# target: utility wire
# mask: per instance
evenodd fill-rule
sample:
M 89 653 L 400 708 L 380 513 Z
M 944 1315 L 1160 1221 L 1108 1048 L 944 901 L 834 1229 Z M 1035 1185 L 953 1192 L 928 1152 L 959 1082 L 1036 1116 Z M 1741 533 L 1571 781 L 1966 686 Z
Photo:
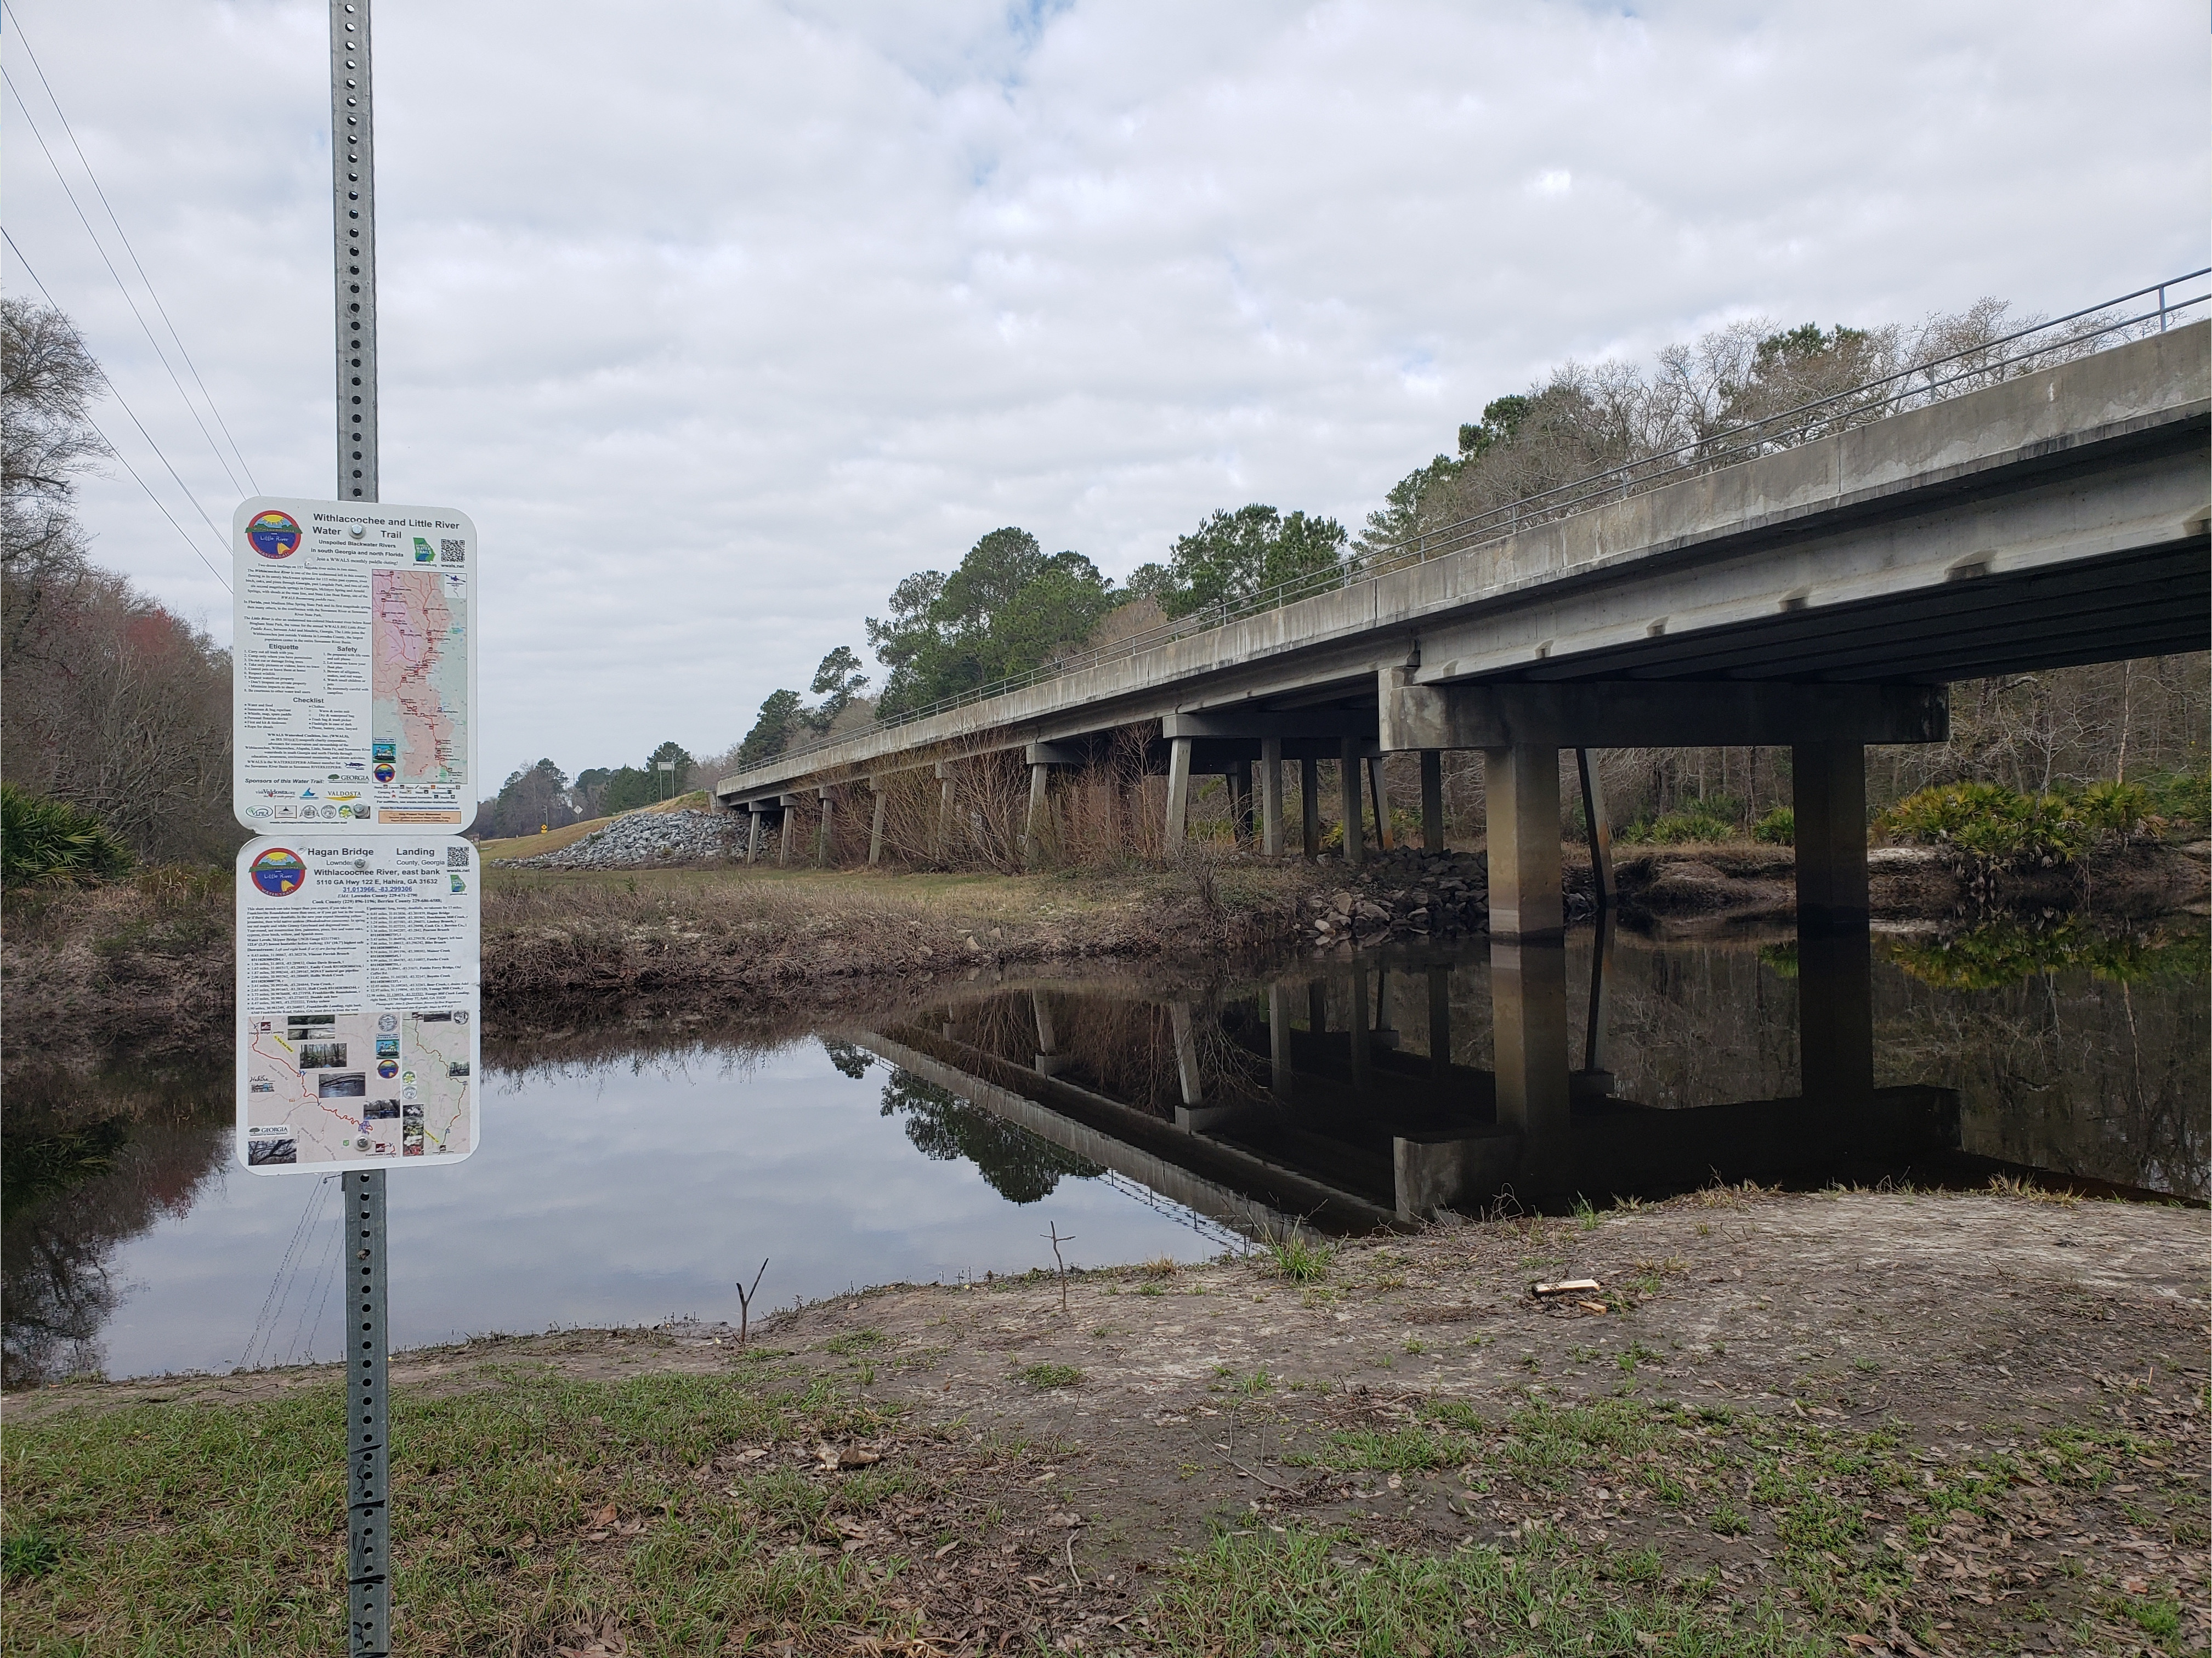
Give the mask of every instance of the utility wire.
M 197 542 L 155 495 L 127 459 L 106 435 L 105 432 L 88 414 L 84 418 L 100 438 L 110 454 L 122 465 L 126 471 L 161 514 L 169 521 L 190 550 L 228 592 L 231 592 L 230 583 L 216 565 L 209 561 Z M 86 355 L 91 360 L 102 381 L 155 452 L 168 469 L 173 478 L 177 477 L 173 466 L 169 466 L 166 457 L 137 418 L 112 382 L 87 349 Z M 3 227 L 0 227 L 0 238 L 3 238 L 7 247 L 15 256 L 19 264 L 51 307 L 66 319 L 67 313 L 63 312 L 22 254 L 19 247 Z M 82 338 L 79 335 L 79 344 L 82 345 Z M 181 479 L 178 479 L 179 485 L 183 488 Z M 76 331 L 72 322 L 72 333 Z
M 137 301 L 131 295 L 94 229 L 88 218 L 52 153 L 24 101 L 3 68 L 0 66 L 0 82 L 15 99 L 26 123 L 55 173 L 57 179 L 100 255 L 155 352 L 158 359 L 177 388 L 188 410 L 205 437 L 234 489 L 238 489 L 236 478 L 216 446 L 211 434 L 183 387 L 181 382 L 160 345 Z M 212 529 L 213 522 L 188 487 L 183 485 L 180 477 L 179 483 Z
M 83 168 L 141 279 L 176 345 L 201 394 L 252 489 L 253 494 L 260 491 L 248 464 L 190 355 L 177 329 L 112 205 L 24 33 L 15 9 L 0 0 L 0 14 L 14 25 L 15 36 L 32 65 Z M 235 488 L 235 476 L 230 479 Z

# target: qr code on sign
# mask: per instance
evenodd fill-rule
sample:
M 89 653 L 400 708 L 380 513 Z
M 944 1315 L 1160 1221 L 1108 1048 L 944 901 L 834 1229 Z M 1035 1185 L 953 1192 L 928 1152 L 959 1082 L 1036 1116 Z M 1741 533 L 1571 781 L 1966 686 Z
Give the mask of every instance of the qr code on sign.
M 469 862 L 469 853 L 465 847 L 447 847 L 447 860 L 449 868 L 467 868 Z
M 441 562 L 459 563 L 465 562 L 466 544 L 464 538 L 441 538 Z

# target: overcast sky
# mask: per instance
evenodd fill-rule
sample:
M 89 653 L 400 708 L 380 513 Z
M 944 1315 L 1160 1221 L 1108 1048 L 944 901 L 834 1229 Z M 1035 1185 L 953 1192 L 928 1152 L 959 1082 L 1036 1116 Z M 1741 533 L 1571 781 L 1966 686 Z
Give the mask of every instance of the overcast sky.
M 1738 317 L 1878 324 L 1996 296 L 2057 313 L 2207 262 L 2208 51 L 2203 9 L 2166 0 L 1858 0 L 1858 3 L 474 3 L 377 0 L 384 498 L 466 509 L 483 538 L 482 751 L 490 780 L 547 754 L 566 768 L 637 761 L 666 736 L 706 755 L 741 737 L 764 695 L 805 678 L 910 570 L 950 567 L 983 531 L 1012 523 L 1123 576 L 1215 508 L 1261 501 L 1359 522 L 1394 481 L 1453 443 L 1457 423 L 1568 357 L 1633 356 Z M 27 41 L 262 493 L 325 496 L 332 491 L 326 18 L 320 4 L 8 0 L 5 223 L 23 257 L 79 325 L 162 453 L 219 525 L 240 498 L 24 124 L 27 106 L 156 332 L 161 328 L 24 51 Z M 228 641 L 225 592 L 119 465 L 82 495 L 99 558 Z M 226 550 L 112 398 L 97 411 L 122 452 L 219 568 Z M 8 290 L 36 292 L 11 252 Z

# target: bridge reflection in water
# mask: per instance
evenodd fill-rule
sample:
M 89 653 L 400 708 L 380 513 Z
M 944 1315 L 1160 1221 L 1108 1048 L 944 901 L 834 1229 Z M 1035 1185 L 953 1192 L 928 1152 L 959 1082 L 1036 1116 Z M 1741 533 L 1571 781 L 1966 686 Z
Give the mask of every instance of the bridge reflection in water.
M 1687 1052 L 1640 1018 L 1629 1084 L 1613 1071 L 1621 968 L 1613 923 L 1602 917 L 1595 927 L 1541 943 L 1407 947 L 1363 959 L 1317 961 L 1273 980 L 1176 1000 L 1086 986 L 1024 987 L 861 1034 L 854 1039 L 893 1064 L 1052 1144 L 1249 1235 L 1273 1236 L 1297 1223 L 1337 1232 L 1405 1225 L 1452 1210 L 1559 1206 L 1577 1197 L 1655 1196 L 1724 1181 L 1881 1177 L 1955 1159 L 1960 1145 L 1958 1096 L 1943 1087 L 1875 1087 L 1865 934 L 1832 949 L 1811 936 L 1759 956 L 1731 951 L 1753 980 L 1717 987 L 1716 1002 L 1740 1010 L 1734 1020 L 1699 1021 Z M 1499 1048 L 1543 1107 L 1500 1111 Z M 1566 1030 L 1572 981 L 1572 1036 L 1538 1058 L 1514 1053 L 1531 1029 Z M 1759 1005 L 1789 994 L 1772 965 L 1795 970 L 1799 1011 Z M 1653 953 L 1640 966 L 1668 972 L 1679 958 Z M 1759 1090 L 1759 1098 L 1719 1097 L 1730 1084 Z

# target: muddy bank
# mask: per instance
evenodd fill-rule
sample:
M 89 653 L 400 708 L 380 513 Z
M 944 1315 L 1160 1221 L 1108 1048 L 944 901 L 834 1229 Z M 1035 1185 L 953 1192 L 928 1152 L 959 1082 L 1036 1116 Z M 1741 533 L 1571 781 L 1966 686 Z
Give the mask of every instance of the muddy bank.
M 896 1588 L 860 1625 L 812 1629 L 790 1611 L 731 1627 L 734 1650 L 921 1650 L 1256 1651 L 1233 1633 L 1386 1595 L 1391 1570 L 1420 1569 L 1442 1619 L 1360 1631 L 1341 1649 L 1583 1652 L 1582 1629 L 1615 1625 L 1616 1650 L 1770 1650 L 1774 1643 L 1875 1653 L 2196 1649 L 2212 1631 L 2204 1544 L 2206 1238 L 2200 1212 L 2000 1194 L 1772 1194 L 1717 1189 L 1637 1212 L 1468 1224 L 1314 1254 L 856 1292 L 757 1323 L 744 1351 L 727 1324 L 484 1339 L 400 1359 L 394 1383 L 412 1412 L 447 1398 L 509 1393 L 564 1456 L 556 1413 L 624 1424 L 618 1457 L 576 1456 L 551 1498 L 505 1521 L 462 1511 L 467 1487 L 395 1450 L 396 1538 L 513 1609 L 515 1650 L 550 1651 L 572 1625 L 566 1573 L 586 1584 L 604 1652 L 651 1636 L 640 1566 L 694 1533 L 741 1523 L 757 1534 L 742 1555 L 844 1562 Z M 10 1503 L 36 1518 L 66 1495 L 81 1530 L 98 1492 L 58 1492 L 42 1435 L 128 1406 L 137 1427 L 212 1406 L 234 1421 L 336 1387 L 327 1370 L 46 1388 L 6 1400 L 20 1459 Z M 683 1376 L 823 1401 L 814 1419 L 685 1451 L 647 1494 L 657 1442 L 625 1401 Z M 45 1581 L 22 1589 L 19 1616 L 98 1615 Z M 1540 1298 L 1530 1284 L 1573 1278 L 1596 1287 Z M 1595 1566 L 1595 1581 L 1550 1577 L 1567 1560 Z M 1489 1599 L 1477 1565 L 1522 1592 Z
M 486 1029 L 545 1030 L 625 1018 L 628 1007 L 773 1021 L 787 1015 L 830 1018 L 981 970 L 1105 962 L 1255 973 L 1298 950 L 1480 931 L 1487 921 L 1484 854 L 1398 849 L 1360 866 L 1217 857 L 1176 869 L 1012 877 L 702 868 L 628 872 L 495 870 L 486 882 L 483 937 Z M 7 1005 L 7 1074 L 84 1075 L 100 1066 L 199 1063 L 228 1049 L 233 1024 L 232 900 L 228 874 L 159 872 L 103 888 L 9 892 L 0 964 Z M 2103 916 L 2145 915 L 2204 905 L 2209 847 L 2130 848 L 2083 866 L 1981 884 L 1925 849 L 1879 848 L 1869 856 L 1876 916 L 1947 925 L 2009 909 L 2039 916 L 2092 906 Z M 1794 912 L 1794 864 L 1789 848 L 1735 845 L 1625 849 L 1618 865 L 1624 920 L 1648 931 L 1787 923 Z M 1592 911 L 1589 865 L 1571 848 L 1565 868 L 1568 920 Z

